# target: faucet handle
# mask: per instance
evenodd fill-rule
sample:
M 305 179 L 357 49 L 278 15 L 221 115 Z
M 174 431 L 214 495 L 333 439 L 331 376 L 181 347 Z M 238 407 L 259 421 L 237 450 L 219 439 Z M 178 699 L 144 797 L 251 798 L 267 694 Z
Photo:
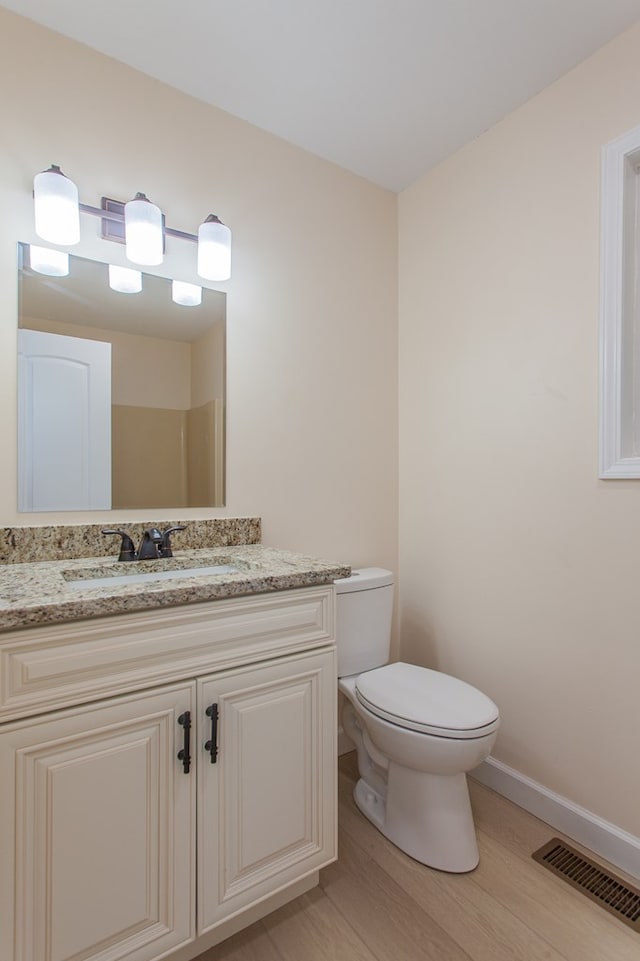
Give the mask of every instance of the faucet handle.
M 126 531 L 118 529 L 104 529 L 100 532 L 104 535 L 118 535 L 122 538 L 118 561 L 132 561 L 136 560 L 136 554 L 134 545 L 130 536 Z
M 160 549 L 163 557 L 168 558 L 173 557 L 172 547 L 170 539 L 170 536 L 173 532 L 180 531 L 187 529 L 185 525 L 176 525 L 165 530 L 162 534 L 162 544 Z

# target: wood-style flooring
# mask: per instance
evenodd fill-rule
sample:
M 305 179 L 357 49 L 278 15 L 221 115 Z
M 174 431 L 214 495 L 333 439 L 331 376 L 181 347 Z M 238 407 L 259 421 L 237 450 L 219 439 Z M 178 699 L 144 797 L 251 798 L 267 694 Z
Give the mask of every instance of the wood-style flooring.
M 357 810 L 351 796 L 356 777 L 355 754 L 340 758 L 339 819 L 339 860 L 322 871 L 320 886 L 200 956 L 196 961 L 640 961 L 640 936 L 532 860 L 530 854 L 558 832 L 477 782 L 470 782 L 481 857 L 479 868 L 467 875 L 452 875 L 434 871 L 410 859 L 385 839 Z

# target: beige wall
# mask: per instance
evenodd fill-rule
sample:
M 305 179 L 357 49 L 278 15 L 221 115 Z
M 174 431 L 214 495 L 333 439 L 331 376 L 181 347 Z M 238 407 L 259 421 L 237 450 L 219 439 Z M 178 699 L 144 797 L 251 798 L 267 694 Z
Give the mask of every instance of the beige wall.
M 112 403 L 150 408 L 170 409 L 179 411 L 188 409 L 190 405 L 191 383 L 191 352 L 189 344 L 160 338 L 123 334 L 117 331 L 109 331 L 108 338 L 112 344 Z
M 188 413 L 186 419 L 187 441 L 187 478 L 188 504 L 210 504 L 219 502 L 215 486 L 216 470 L 216 456 L 219 446 L 223 446 L 223 440 L 216 446 L 216 401 L 212 400 L 201 406 L 192 408 Z M 191 438 L 198 437 L 198 443 L 194 443 Z
M 116 509 L 119 505 L 145 505 L 150 508 L 164 508 L 168 504 L 181 509 L 191 502 L 188 492 L 187 461 L 188 452 L 187 435 L 188 411 L 150 407 L 112 405 L 112 503 Z M 203 499 L 199 503 L 213 503 Z
M 224 401 L 224 377 L 225 333 L 224 324 L 218 323 L 213 325 L 208 329 L 190 345 L 191 390 L 190 397 L 190 408 L 199 407 L 217 398 Z
M 112 343 L 112 400 L 114 404 L 163 409 L 186 410 L 190 407 L 192 390 L 191 377 L 191 344 L 125 333 L 119 331 L 22 316 L 21 325 L 26 328 Z
M 127 199 L 140 189 L 163 208 L 169 226 L 193 232 L 208 213 L 215 212 L 234 230 L 233 277 L 227 289 L 227 508 L 185 511 L 180 516 L 261 515 L 264 542 L 352 563 L 397 566 L 397 253 L 395 196 L 253 127 L 5 11 L 0 11 L 0 88 L 2 92 L 0 164 L 0 434 L 4 454 L 0 479 L 0 521 L 3 525 L 98 520 L 157 519 L 157 512 L 20 515 L 16 513 L 15 446 L 15 241 L 34 241 L 31 192 L 34 173 L 56 162 L 77 182 L 83 202 L 99 205 L 101 195 Z M 74 253 L 123 263 L 121 248 L 96 238 L 97 221 L 83 216 L 83 241 Z M 169 240 L 164 272 L 195 281 L 193 246 Z
M 403 656 L 452 672 L 480 686 L 498 702 L 505 720 L 494 754 L 505 763 L 636 835 L 640 835 L 640 766 L 637 762 L 640 664 L 640 482 L 597 480 L 598 402 L 599 190 L 601 145 L 640 123 L 640 27 L 635 27 L 421 180 L 400 197 L 400 455 L 401 633 Z

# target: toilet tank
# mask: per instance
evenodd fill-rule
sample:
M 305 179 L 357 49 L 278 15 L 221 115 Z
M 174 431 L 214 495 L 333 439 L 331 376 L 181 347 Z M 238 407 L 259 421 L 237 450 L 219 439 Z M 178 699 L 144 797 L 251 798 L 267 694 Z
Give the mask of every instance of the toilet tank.
M 334 581 L 336 596 L 336 630 L 338 669 L 338 677 L 344 677 L 360 673 L 385 664 L 389 661 L 393 599 L 393 575 L 390 571 L 378 568 L 365 568 L 353 571 L 350 577 Z

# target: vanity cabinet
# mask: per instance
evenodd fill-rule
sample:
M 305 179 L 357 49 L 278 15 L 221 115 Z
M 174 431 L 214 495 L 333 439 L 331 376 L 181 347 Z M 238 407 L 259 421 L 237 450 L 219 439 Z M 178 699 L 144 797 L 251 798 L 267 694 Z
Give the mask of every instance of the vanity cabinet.
M 292 886 L 336 857 L 336 680 L 332 588 L 318 587 L 165 610 L 0 634 L 0 718 L 13 716 L 0 725 L 0 957 L 5 961 L 149 961 L 165 956 L 193 957 L 224 936 L 224 923 L 269 902 Z M 75 687 L 75 703 L 60 706 L 60 691 Z M 41 711 L 33 711 L 34 688 L 40 690 Z M 168 643 L 173 642 L 173 667 L 167 661 Z

